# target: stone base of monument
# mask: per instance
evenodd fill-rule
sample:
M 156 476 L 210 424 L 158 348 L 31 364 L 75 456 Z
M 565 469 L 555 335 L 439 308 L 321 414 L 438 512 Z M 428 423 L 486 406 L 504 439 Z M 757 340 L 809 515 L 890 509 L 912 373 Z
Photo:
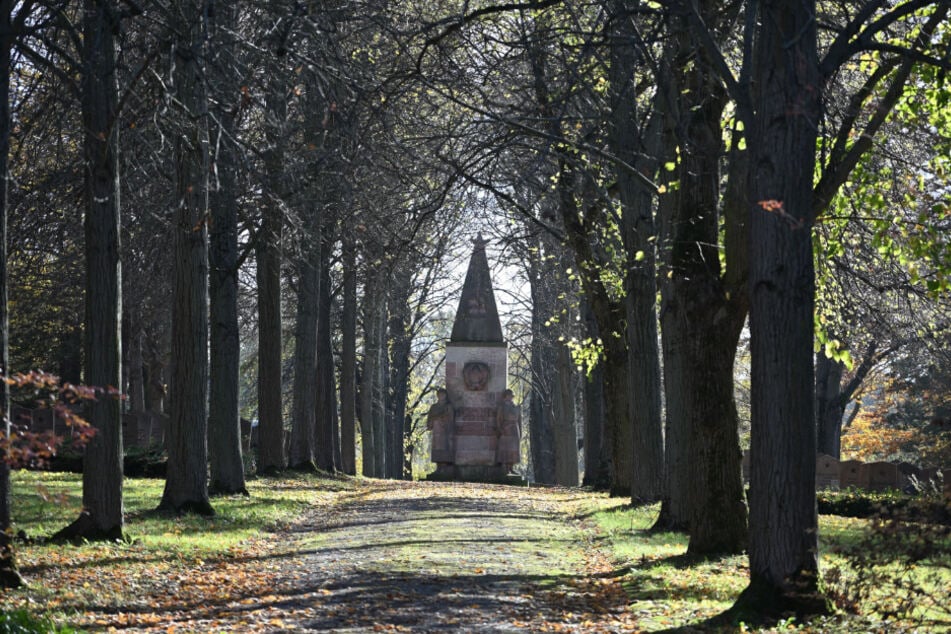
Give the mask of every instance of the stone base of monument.
M 502 467 L 494 465 L 438 465 L 437 470 L 427 475 L 426 480 L 443 482 L 452 481 L 499 484 L 503 484 L 515 486 L 527 486 L 527 482 L 519 475 L 506 472 Z

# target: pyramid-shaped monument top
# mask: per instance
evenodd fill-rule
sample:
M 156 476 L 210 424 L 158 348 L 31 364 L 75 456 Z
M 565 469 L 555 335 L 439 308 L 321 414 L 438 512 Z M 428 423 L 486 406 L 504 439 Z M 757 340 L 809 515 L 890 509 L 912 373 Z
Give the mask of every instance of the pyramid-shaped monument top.
M 463 287 L 460 302 L 449 342 L 504 343 L 503 335 L 492 286 L 490 272 L 485 249 L 486 242 L 480 234 L 473 242 L 474 247 Z

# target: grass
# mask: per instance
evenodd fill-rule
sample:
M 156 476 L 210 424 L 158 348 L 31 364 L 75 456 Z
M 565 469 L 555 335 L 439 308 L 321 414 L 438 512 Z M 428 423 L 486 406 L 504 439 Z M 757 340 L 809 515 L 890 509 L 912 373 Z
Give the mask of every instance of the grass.
M 637 508 L 621 507 L 597 513 L 595 519 L 607 538 L 615 557 L 625 566 L 622 582 L 632 602 L 631 608 L 637 615 L 640 623 L 647 631 L 682 625 L 712 616 L 728 609 L 747 583 L 746 558 L 740 556 L 702 562 L 689 562 L 684 557 L 687 547 L 687 537 L 679 533 L 650 533 L 646 531 L 656 519 L 659 510 L 657 505 Z
M 585 553 L 572 526 L 559 518 L 591 518 L 599 528 L 597 547 L 610 554 L 629 603 L 627 611 L 643 630 L 654 631 L 694 624 L 727 610 L 747 584 L 748 571 L 745 555 L 695 562 L 686 559 L 687 539 L 682 533 L 647 533 L 659 510 L 655 507 L 629 508 L 616 499 L 579 492 L 562 495 L 557 503 L 525 489 L 531 510 L 482 518 L 486 508 L 506 509 L 505 490 L 488 488 L 459 507 L 427 498 L 427 491 L 402 483 L 376 483 L 303 475 L 249 480 L 250 496 L 213 497 L 214 518 L 155 514 L 165 481 L 154 479 L 126 479 L 125 487 L 127 541 L 73 545 L 17 544 L 17 559 L 32 587 L 0 595 L 0 616 L 24 610 L 42 619 L 94 629 L 167 623 L 182 614 L 201 613 L 207 604 L 239 605 L 268 593 L 282 566 L 300 554 L 294 549 L 334 546 L 328 533 L 307 533 L 295 544 L 282 543 L 273 536 L 311 508 L 333 508 L 344 513 L 349 505 L 380 504 L 390 507 L 394 525 L 382 532 L 373 524 L 366 527 L 383 552 L 378 572 L 419 571 L 421 560 L 440 574 L 479 575 L 516 574 L 552 578 L 551 587 L 578 568 Z M 17 472 L 14 476 L 14 526 L 32 538 L 46 537 L 75 519 L 81 508 L 81 478 L 75 474 Z M 950 543 L 938 540 L 937 556 L 902 566 L 897 563 L 901 552 L 888 540 L 879 550 L 895 557 L 874 581 L 893 579 L 889 566 L 934 591 L 940 602 L 923 606 L 916 616 L 933 620 L 918 631 L 940 631 L 934 620 L 947 617 L 947 607 L 940 604 L 943 589 L 951 586 L 951 572 L 947 566 Z M 826 572 L 838 568 L 850 585 L 856 583 L 842 550 L 866 551 L 869 520 L 825 515 L 820 517 L 821 568 Z M 839 615 L 808 624 L 782 623 L 767 631 L 901 631 L 914 623 L 886 621 L 867 605 L 859 605 L 865 616 Z M 479 521 L 490 522 L 499 537 L 497 546 L 471 543 L 468 527 Z M 898 594 L 894 587 L 883 581 L 873 588 L 869 603 Z M 400 517 L 400 509 L 414 506 L 422 510 L 414 519 Z M 473 571 L 458 561 L 480 562 Z M 603 571 L 610 576 L 612 562 L 605 560 Z M 559 552 L 560 560 L 538 555 Z M 487 547 L 494 553 L 491 559 L 481 555 Z
M 58 623 L 73 622 L 78 614 L 90 606 L 118 610 L 156 610 L 157 615 L 179 606 L 187 610 L 191 594 L 196 598 L 220 586 L 232 593 L 241 593 L 242 584 L 261 584 L 261 578 L 235 578 L 238 562 L 260 558 L 262 575 L 268 575 L 267 558 L 273 556 L 275 545 L 268 543 L 269 534 L 286 526 L 309 507 L 326 503 L 339 491 L 354 486 L 352 480 L 296 475 L 279 479 L 261 478 L 248 481 L 249 496 L 213 497 L 214 517 L 206 518 L 194 515 L 178 516 L 154 513 L 162 494 L 165 481 L 154 479 L 126 479 L 124 486 L 127 541 L 86 543 L 79 546 L 43 544 L 42 540 L 77 517 L 81 508 L 81 475 L 20 471 L 13 473 L 14 529 L 39 542 L 17 544 L 16 559 L 31 587 L 0 595 L 0 613 L 26 608 L 35 613 L 38 606 Z
M 646 507 L 618 507 L 597 512 L 593 517 L 621 568 L 621 579 L 641 626 L 648 632 L 695 624 L 727 610 L 748 583 L 747 556 L 735 556 L 703 561 L 686 560 L 687 536 L 676 533 L 649 533 L 648 529 L 658 516 L 657 505 Z M 881 621 L 883 615 L 871 610 L 859 615 L 840 614 L 804 624 L 787 621 L 765 631 L 795 630 L 820 632 L 891 631 L 911 630 L 920 622 L 930 623 L 924 631 L 939 631 L 943 627 L 934 620 L 947 616 L 938 613 L 938 611 L 924 611 L 915 615 L 919 622 Z M 838 551 L 862 546 L 870 520 L 824 515 L 820 517 L 820 569 L 825 570 L 837 569 L 852 572 L 849 561 Z M 937 562 L 931 561 L 912 570 L 917 582 L 933 590 L 951 587 L 951 573 Z M 884 587 L 877 590 L 883 597 L 898 592 L 896 587 Z
M 179 557 L 210 555 L 222 552 L 265 531 L 280 529 L 297 516 L 308 506 L 316 503 L 319 492 L 328 493 L 346 486 L 345 481 L 332 480 L 333 486 L 329 488 L 327 480 L 309 476 L 295 476 L 290 479 L 259 478 L 248 481 L 249 497 L 237 495 L 211 498 L 216 516 L 205 518 L 195 515 L 175 516 L 153 512 L 162 496 L 164 479 L 127 479 L 124 484 L 124 494 L 127 534 L 141 550 L 173 553 Z M 81 476 L 75 474 L 20 471 L 13 474 L 14 530 L 23 530 L 32 538 L 48 536 L 77 517 L 81 509 Z M 21 561 L 29 560 L 31 548 L 20 548 Z

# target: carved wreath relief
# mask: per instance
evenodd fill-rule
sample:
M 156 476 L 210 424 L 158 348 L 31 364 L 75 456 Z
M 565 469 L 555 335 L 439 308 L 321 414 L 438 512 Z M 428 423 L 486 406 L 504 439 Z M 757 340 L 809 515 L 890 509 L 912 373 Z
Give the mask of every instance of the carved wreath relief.
M 473 391 L 485 391 L 488 385 L 490 373 L 489 366 L 483 362 L 469 362 L 464 365 L 462 376 L 466 389 Z

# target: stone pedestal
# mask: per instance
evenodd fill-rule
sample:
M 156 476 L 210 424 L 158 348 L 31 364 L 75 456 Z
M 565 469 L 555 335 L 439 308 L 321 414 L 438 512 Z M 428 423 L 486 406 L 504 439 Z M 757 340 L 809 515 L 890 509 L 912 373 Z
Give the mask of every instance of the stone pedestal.
M 506 388 L 507 364 L 507 343 L 478 343 L 448 343 L 446 355 L 446 383 L 449 399 L 455 410 L 455 464 L 462 466 L 494 466 L 497 446 L 497 435 L 495 427 L 495 413 L 501 394 Z

